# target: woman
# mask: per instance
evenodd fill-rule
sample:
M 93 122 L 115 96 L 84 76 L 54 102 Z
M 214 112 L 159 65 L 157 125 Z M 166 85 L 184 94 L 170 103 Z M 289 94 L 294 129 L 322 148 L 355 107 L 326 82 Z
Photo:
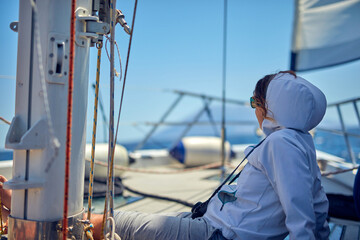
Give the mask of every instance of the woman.
M 256 148 L 252 147 L 247 148 L 245 153 L 253 152 L 247 157 L 248 161 L 237 181 L 237 185 L 224 185 L 216 195 L 210 199 L 205 214 L 201 217 L 192 219 L 190 213 L 182 213 L 170 215 L 160 215 L 131 212 L 115 212 L 115 230 L 123 240 L 135 239 L 162 240 L 189 239 L 193 240 L 212 239 L 283 239 L 289 234 L 291 239 L 328 239 L 329 229 L 326 221 L 328 206 L 328 202 L 320 181 L 320 171 L 317 165 L 314 146 L 312 138 L 308 131 L 317 126 L 324 116 L 326 108 L 326 98 L 320 90 L 302 78 L 298 77 L 291 71 L 268 75 L 258 81 L 251 102 L 260 126 L 267 137 Z M 95 225 L 94 234 L 95 238 L 100 238 L 102 215 L 94 215 L 91 222 Z
M 214 197 L 210 202 L 204 217 L 212 226 L 221 230 L 223 235 L 229 239 L 283 239 L 288 233 L 291 239 L 328 239 L 329 229 L 326 221 L 328 206 L 328 202 L 320 180 L 321 174 L 317 165 L 314 145 L 311 135 L 307 132 L 319 124 L 325 114 L 326 106 L 326 100 L 324 94 L 317 88 L 291 71 L 268 75 L 258 81 L 251 102 L 260 126 L 267 137 L 262 143 L 248 158 L 248 162 L 237 181 L 237 186 L 223 186 L 222 191 L 228 193 L 234 193 L 236 200 L 224 203 L 221 199 Z M 251 148 L 247 148 L 245 153 L 249 152 Z
M 312 84 L 290 71 L 268 75 L 258 81 L 251 102 L 260 126 L 267 137 L 248 157 L 248 163 L 237 180 L 237 185 L 226 185 L 209 201 L 206 212 L 203 217 L 191 219 L 189 214 L 184 214 L 176 217 L 124 212 L 116 212 L 116 230 L 123 239 L 246 239 L 283 239 L 289 234 L 291 239 L 327 239 L 329 234 L 329 228 L 326 220 L 328 207 L 328 202 L 320 180 L 320 171 L 317 165 L 314 145 L 311 135 L 307 132 L 319 124 L 325 114 L 326 106 L 326 100 L 324 94 Z M 248 153 L 254 147 L 250 147 L 244 153 Z

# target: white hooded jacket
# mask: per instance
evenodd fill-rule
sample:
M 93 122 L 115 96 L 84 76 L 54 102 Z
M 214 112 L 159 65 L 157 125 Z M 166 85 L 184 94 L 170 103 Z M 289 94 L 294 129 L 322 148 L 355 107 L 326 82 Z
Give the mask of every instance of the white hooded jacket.
M 262 128 L 267 137 L 264 142 L 253 151 L 248 158 L 248 163 L 237 180 L 237 185 L 225 185 L 210 201 L 204 217 L 214 227 L 220 229 L 226 238 L 231 239 L 251 240 L 260 239 L 283 239 L 289 234 L 291 239 L 301 240 L 320 239 L 327 239 L 329 234 L 329 228 L 326 220 L 328 208 L 328 201 L 320 182 L 321 175 L 316 161 L 315 148 L 312 138 L 308 131 L 317 126 L 324 116 L 326 108 L 326 100 L 324 94 L 316 87 L 302 78 L 280 73 L 270 83 L 267 90 L 266 101 L 268 105 L 268 116 L 272 117 L 275 121 L 264 119 Z M 244 153 L 248 153 L 252 147 L 248 147 Z

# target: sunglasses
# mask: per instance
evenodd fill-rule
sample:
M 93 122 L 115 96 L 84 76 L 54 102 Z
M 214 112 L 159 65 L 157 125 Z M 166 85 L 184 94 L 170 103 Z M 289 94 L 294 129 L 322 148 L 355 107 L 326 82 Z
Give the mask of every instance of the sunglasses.
M 256 101 L 254 97 L 250 97 L 250 106 L 255 109 L 257 107 L 262 106 L 258 103 L 256 103 Z

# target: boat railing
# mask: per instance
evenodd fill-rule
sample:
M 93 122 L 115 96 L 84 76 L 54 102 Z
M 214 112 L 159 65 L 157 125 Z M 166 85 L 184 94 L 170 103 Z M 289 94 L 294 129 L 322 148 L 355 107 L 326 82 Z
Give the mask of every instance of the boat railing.
M 323 131 L 339 135 L 342 135 L 344 139 L 349 157 L 353 165 L 354 166 L 358 165 L 357 160 L 350 141 L 350 137 L 360 138 L 360 134 L 358 133 L 351 132 L 347 131 L 344 120 L 343 114 L 341 108 L 343 106 L 348 104 L 352 104 L 353 105 L 353 109 L 358 122 L 359 127 L 360 129 L 360 117 L 359 110 L 357 105 L 360 100 L 360 98 L 353 98 L 348 100 L 336 102 L 331 104 L 328 104 L 327 108 L 336 108 L 340 124 L 340 130 L 334 129 L 321 128 L 321 127 L 316 128 L 317 131 Z
M 214 131 L 215 135 L 220 135 L 216 127 L 219 123 L 214 120 L 212 112 L 209 106 L 212 102 L 217 101 L 221 102 L 223 98 L 213 96 L 186 91 L 174 90 L 166 90 L 177 95 L 177 97 L 173 103 L 169 107 L 162 116 L 160 120 L 156 123 L 147 123 L 147 125 L 152 125 L 151 129 L 146 135 L 140 143 L 136 146 L 134 151 L 142 149 L 145 144 L 155 132 L 159 126 L 166 125 L 182 125 L 186 126 L 178 138 L 173 142 L 172 146 L 175 146 L 190 130 L 193 126 L 198 125 L 209 124 L 213 126 Z M 203 107 L 197 112 L 192 120 L 188 122 L 167 122 L 165 121 L 169 115 L 176 107 L 179 103 L 185 96 L 190 97 L 194 97 L 203 100 Z M 231 99 L 225 99 L 225 104 L 234 104 L 242 106 L 249 106 L 248 102 Z M 199 122 L 200 117 L 204 114 L 206 114 L 210 122 Z M 239 121 L 235 122 L 230 123 L 232 124 L 254 124 L 254 122 L 246 121 Z

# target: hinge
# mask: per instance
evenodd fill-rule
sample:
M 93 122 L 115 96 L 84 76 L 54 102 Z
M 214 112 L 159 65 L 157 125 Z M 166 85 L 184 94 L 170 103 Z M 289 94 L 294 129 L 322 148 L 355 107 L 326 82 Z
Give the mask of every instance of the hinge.
M 79 46 L 85 47 L 86 41 L 84 40 L 90 39 L 91 41 L 91 45 L 93 46 L 95 42 L 102 41 L 103 37 L 103 35 L 108 34 L 110 31 L 110 26 L 108 23 L 99 21 L 99 18 L 96 16 L 91 16 L 88 10 L 84 8 L 79 7 L 76 11 L 76 15 L 78 21 L 83 24 L 79 24 L 78 32 L 76 34 L 76 44 Z

